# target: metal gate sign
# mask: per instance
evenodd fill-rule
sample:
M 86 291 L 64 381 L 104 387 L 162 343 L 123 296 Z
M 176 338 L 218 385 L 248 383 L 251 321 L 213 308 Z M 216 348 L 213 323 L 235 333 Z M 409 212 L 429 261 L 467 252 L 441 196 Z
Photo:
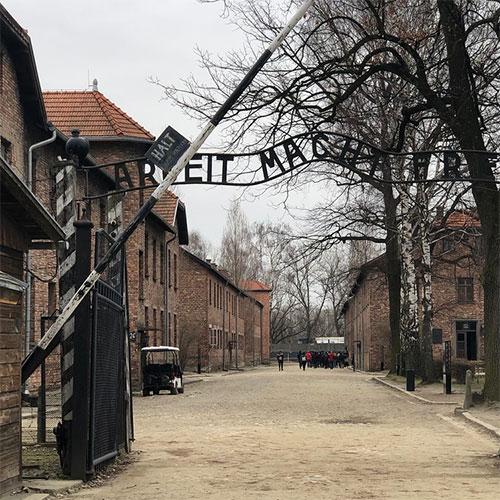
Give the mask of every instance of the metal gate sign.
M 172 127 L 168 126 L 146 153 L 146 158 L 152 163 L 167 173 L 172 169 L 182 155 L 190 146 L 190 142 Z

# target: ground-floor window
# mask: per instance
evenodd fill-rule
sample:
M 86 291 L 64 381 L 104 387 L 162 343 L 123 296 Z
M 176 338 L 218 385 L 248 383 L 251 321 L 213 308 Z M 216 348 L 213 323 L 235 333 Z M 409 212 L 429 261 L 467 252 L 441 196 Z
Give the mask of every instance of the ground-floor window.
M 477 321 L 473 320 L 466 321 L 456 321 L 456 357 L 458 358 L 470 360 L 477 360 Z

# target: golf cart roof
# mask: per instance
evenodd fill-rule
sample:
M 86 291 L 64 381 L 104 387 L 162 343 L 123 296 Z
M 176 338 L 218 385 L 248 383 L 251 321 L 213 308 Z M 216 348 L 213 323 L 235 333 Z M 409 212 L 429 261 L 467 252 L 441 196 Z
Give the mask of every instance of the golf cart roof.
M 151 346 L 149 347 L 145 347 L 141 349 L 141 351 L 148 352 L 178 352 L 180 348 L 175 347 L 165 346 Z

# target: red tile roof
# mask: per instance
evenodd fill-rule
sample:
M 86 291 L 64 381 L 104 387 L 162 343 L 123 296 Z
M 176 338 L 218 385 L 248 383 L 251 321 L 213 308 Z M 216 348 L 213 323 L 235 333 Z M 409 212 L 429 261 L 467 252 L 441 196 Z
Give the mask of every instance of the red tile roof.
M 150 140 L 154 140 L 154 136 L 107 98 L 100 91 L 51 91 L 43 93 L 48 118 L 60 131 L 69 136 L 73 128 L 78 128 L 82 136 L 89 137 L 129 137 Z
M 477 228 L 481 227 L 480 221 L 477 216 L 469 212 L 463 211 L 454 211 L 448 216 L 444 222 L 445 227 L 450 228 L 456 229 L 461 228 Z M 443 221 L 440 222 L 443 223 Z
M 175 221 L 177 208 L 179 202 L 179 198 L 171 191 L 167 191 L 163 197 L 158 201 L 153 210 L 158 215 L 162 218 L 169 224 L 173 226 L 175 225 Z
M 241 288 L 246 291 L 272 291 L 272 287 L 268 285 L 256 280 L 246 280 L 241 282 Z
M 182 203 L 176 194 L 169 190 L 168 190 L 157 203 L 153 209 L 153 212 L 163 220 L 172 226 L 175 226 L 177 211 L 178 204 Z M 144 189 L 144 197 L 149 197 L 155 188 L 153 187 L 148 188 Z

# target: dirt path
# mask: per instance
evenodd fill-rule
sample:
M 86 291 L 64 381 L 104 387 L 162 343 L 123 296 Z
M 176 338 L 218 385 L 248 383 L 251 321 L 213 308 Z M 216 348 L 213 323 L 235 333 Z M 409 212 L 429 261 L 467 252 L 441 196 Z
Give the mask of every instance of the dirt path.
M 159 396 L 135 399 L 136 449 L 140 451 L 138 459 L 121 475 L 102 487 L 82 490 L 70 498 L 103 499 L 260 499 L 420 499 L 500 499 L 500 463 L 491 456 L 498 450 L 499 444 L 453 417 L 451 408 L 421 405 L 370 381 L 368 377 L 346 370 L 310 369 L 303 373 L 295 366 L 285 366 L 284 373 L 273 369 L 263 369 L 230 376 L 217 377 L 187 387 L 184 396 Z

